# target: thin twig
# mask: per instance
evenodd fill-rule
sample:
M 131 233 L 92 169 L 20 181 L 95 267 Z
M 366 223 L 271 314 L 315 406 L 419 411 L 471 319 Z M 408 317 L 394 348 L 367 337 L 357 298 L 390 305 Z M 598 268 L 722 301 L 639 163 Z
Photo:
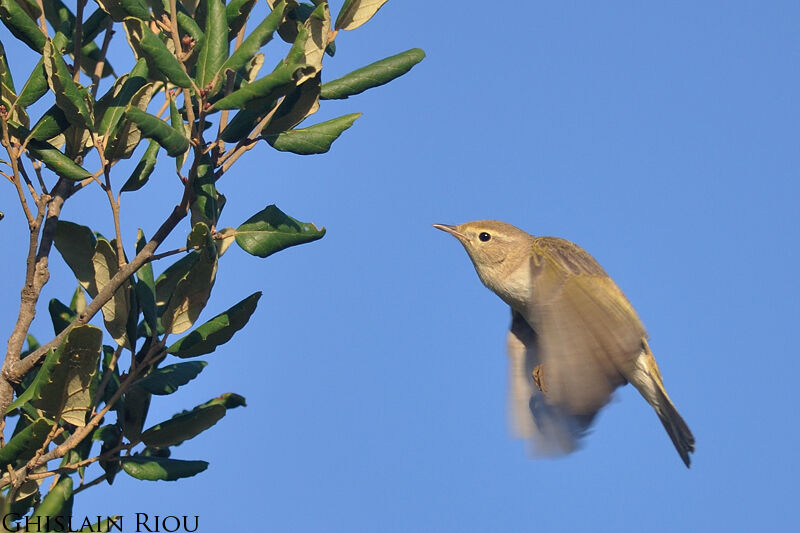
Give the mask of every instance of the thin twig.
M 29 178 L 25 169 L 24 165 L 20 164 L 19 169 L 28 187 L 30 193 L 35 203 L 38 204 L 39 202 L 39 197 Z
M 114 34 L 113 25 L 113 20 L 109 18 L 105 31 L 104 38 L 101 47 L 100 59 L 97 63 L 92 78 L 92 97 L 95 98 L 98 92 L 103 69 L 105 68 L 107 54 L 110 41 Z
M 272 109 L 256 126 L 246 138 L 242 140 L 232 149 L 222 156 L 220 161 L 221 165 L 215 174 L 215 179 L 219 179 L 233 164 L 239 157 L 254 147 L 257 143 L 257 138 L 261 131 L 271 119 L 281 105 L 282 98 Z

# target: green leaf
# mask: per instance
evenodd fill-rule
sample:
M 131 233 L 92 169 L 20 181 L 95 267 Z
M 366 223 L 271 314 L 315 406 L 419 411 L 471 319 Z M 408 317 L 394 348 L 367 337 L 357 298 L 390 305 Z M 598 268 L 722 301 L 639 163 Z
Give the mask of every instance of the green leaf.
M 282 63 L 270 74 L 247 85 L 219 100 L 213 105 L 213 109 L 227 109 L 251 107 L 258 107 L 285 94 L 301 80 L 310 71 L 314 72 L 314 68 L 308 65 L 295 63 L 286 65 Z
M 426 56 L 423 50 L 415 48 L 378 61 L 350 73 L 342 77 L 322 85 L 320 98 L 324 100 L 335 99 L 345 99 L 353 95 L 361 93 L 369 89 L 385 84 L 406 73 Z
M 274 33 L 277 29 L 283 18 L 286 3 L 282 1 L 274 6 L 272 12 L 246 37 L 242 43 L 225 62 L 222 67 L 222 73 L 226 70 L 238 71 L 259 52 L 262 47 L 272 39 Z M 233 4 L 229 4 L 228 9 L 232 8 Z
M 308 116 L 316 112 L 319 107 L 320 83 L 321 72 L 316 76 L 304 82 L 287 95 L 281 102 L 279 108 L 261 132 L 264 135 L 281 133 L 292 128 L 301 122 Z
M 60 177 L 73 181 L 80 181 L 93 175 L 88 171 L 80 166 L 49 143 L 32 139 L 28 144 L 28 150 L 48 168 Z
M 151 331 L 157 331 L 157 318 L 155 298 L 155 284 L 153 275 L 152 264 L 147 261 L 136 273 L 137 280 L 135 287 L 135 292 L 145 320 L 150 327 Z M 147 242 L 142 230 L 138 228 L 137 237 L 136 249 L 137 255 L 143 249 Z
M 98 8 L 83 22 L 82 35 L 82 45 L 86 45 L 93 41 L 107 26 L 110 18 L 109 15 L 100 8 Z
M 195 195 L 195 199 L 191 206 L 191 223 L 194 229 L 197 227 L 198 222 L 203 222 L 206 226 L 215 227 L 217 218 L 218 206 L 218 199 L 219 195 L 216 189 L 214 171 L 209 154 L 203 154 L 197 163 L 196 168 L 196 174 L 192 184 Z
M 117 424 L 108 424 L 95 430 L 92 436 L 92 441 L 102 441 L 100 454 L 104 455 L 116 449 L 122 442 L 122 433 Z M 111 485 L 117 473 L 121 468 L 119 461 L 120 451 L 118 450 L 105 460 L 98 461 L 101 467 L 105 472 L 107 481 Z
M 15 465 L 26 462 L 35 456 L 38 451 L 44 443 L 54 423 L 43 418 L 38 418 L 24 429 L 13 436 L 11 440 L 6 443 L 4 447 L 0 448 L 0 468 L 6 471 L 8 465 Z
M 155 370 L 141 380 L 136 384 L 151 393 L 157 395 L 166 395 L 174 393 L 180 386 L 184 385 L 196 377 L 208 363 L 201 361 L 191 361 L 193 362 L 179 363 L 166 366 Z
M 157 457 L 131 456 L 122 458 L 122 467 L 125 472 L 136 479 L 154 481 L 158 480 L 173 481 L 182 478 L 191 477 L 207 469 L 209 463 L 205 461 L 189 461 Z
M 225 393 L 220 396 L 208 401 L 200 406 L 221 405 L 228 409 L 233 409 L 233 408 L 246 406 L 245 398 L 237 393 Z
M 54 105 L 46 111 L 32 129 L 28 137 L 30 139 L 34 139 L 43 141 L 47 141 L 56 137 L 64 132 L 71 125 L 70 121 L 58 106 Z
M 60 53 L 54 46 L 51 40 L 45 42 L 43 53 L 44 67 L 49 87 L 55 95 L 56 104 L 64 113 L 71 123 L 85 129 L 94 130 L 93 119 L 82 93 L 73 80 L 70 72 Z
M 106 329 L 119 346 L 128 345 L 127 332 L 127 324 L 130 307 L 129 294 L 130 282 L 126 280 L 115 292 L 112 298 L 102 306 L 102 312 Z M 97 240 L 95 251 L 92 260 L 95 276 L 95 282 L 98 292 L 102 290 L 119 271 L 119 263 L 117 253 L 109 241 L 101 238 Z
M 87 40 L 83 37 L 88 32 L 94 32 L 96 36 L 101 29 L 98 25 L 99 17 L 87 19 L 82 25 L 81 69 L 89 76 L 93 75 L 101 55 L 101 50 L 91 39 Z M 59 0 L 50 0 L 43 3 L 45 16 L 54 28 L 60 28 L 70 36 L 74 35 L 75 29 L 75 16 L 65 4 Z M 103 66 L 102 77 L 109 75 L 114 71 L 106 60 Z M 66 47 L 70 55 L 74 58 L 74 44 L 70 41 Z
M 228 56 L 228 28 L 225 5 L 219 0 L 204 0 L 207 12 L 204 39 L 200 46 L 196 67 L 196 82 L 198 87 L 209 90 L 208 96 L 213 96 L 221 84 L 222 73 L 220 69 Z
M 259 122 L 271 111 L 274 106 L 274 101 L 260 109 L 243 109 L 237 112 L 236 114 L 223 130 L 220 137 L 226 142 L 235 143 L 241 140 L 251 133 Z
M 0 19 L 12 34 L 36 52 L 41 53 L 47 40 L 45 36 L 31 17 L 22 8 L 18 3 L 13 0 L 0 0 Z
M 150 140 L 148 146 L 141 159 L 128 179 L 120 190 L 120 192 L 130 192 L 138 190 L 146 184 L 155 167 L 160 146 L 156 140 Z
M 67 328 L 77 315 L 77 313 L 57 299 L 54 298 L 50 300 L 48 308 L 54 327 L 55 335 L 57 335 Z
M 191 271 L 200 259 L 200 253 L 193 250 L 168 267 L 157 279 L 155 288 L 156 292 L 156 304 L 164 307 L 174 292 L 179 281 Z
M 192 269 L 179 279 L 161 317 L 162 324 L 165 330 L 171 333 L 182 333 L 192 326 L 207 303 L 214 283 L 217 269 L 217 254 L 216 249 L 207 226 L 201 222 L 196 225 L 193 234 L 198 227 L 204 231 L 205 246 L 200 250 L 197 262 Z
M 226 413 L 225 407 L 215 404 L 204 406 L 199 406 L 190 411 L 179 414 L 172 418 L 150 428 L 142 434 L 142 440 L 148 447 L 161 448 L 177 445 L 196 436 L 216 424 Z
M 214 352 L 219 346 L 229 341 L 237 331 L 241 330 L 247 323 L 255 310 L 262 293 L 256 292 L 209 320 L 186 336 L 180 339 L 169 347 L 167 352 L 181 358 L 193 357 Z
M 169 50 L 159 37 L 152 32 L 147 24 L 141 20 L 133 18 L 125 18 L 125 26 L 129 33 L 133 47 L 146 59 L 151 70 L 159 72 L 175 85 L 184 88 L 191 88 L 193 83 L 176 57 Z
M 153 83 L 148 83 L 140 88 L 133 96 L 126 106 L 123 116 L 126 118 L 119 121 L 116 128 L 110 135 L 109 142 L 105 151 L 106 158 L 111 161 L 130 158 L 141 140 L 143 132 L 135 121 L 131 120 L 130 116 L 127 112 L 138 112 L 144 114 L 147 107 L 152 97 L 155 88 Z
M 103 331 L 91 325 L 83 325 L 72 328 L 67 335 L 65 341 L 56 349 L 49 352 L 31 385 L 11 405 L 8 412 L 29 402 L 35 407 L 42 410 L 48 417 L 54 420 L 60 417 L 65 421 L 78 426 L 84 426 L 86 415 L 92 407 L 92 397 L 91 385 L 97 372 Z
M 121 422 L 123 434 L 125 438 L 132 442 L 137 441 L 141 435 L 144 424 L 148 413 L 151 400 L 151 394 L 140 387 L 134 385 L 124 395 L 123 400 Z
M 177 130 L 162 120 L 139 109 L 133 107 L 126 110 L 125 116 L 137 125 L 145 137 L 155 140 L 166 150 L 169 156 L 174 157 L 182 154 L 189 148 L 190 144 L 189 140 Z
M 43 59 L 40 59 L 35 66 L 22 88 L 18 93 L 17 106 L 22 108 L 26 108 L 40 99 L 48 90 L 48 85 L 43 64 Z
M 140 0 L 96 0 L 97 4 L 112 17 L 115 22 L 121 22 L 127 17 L 131 16 L 139 19 L 146 20 L 150 20 L 150 14 L 145 4 Z
M 38 523 L 38 521 L 32 519 L 48 517 L 51 518 L 67 516 L 71 514 L 73 485 L 73 481 L 71 477 L 67 476 L 63 476 L 54 487 L 50 490 L 41 503 L 34 511 L 29 521 L 33 523 Z
M 108 91 L 98 102 L 96 107 L 97 115 L 100 119 L 98 130 L 98 134 L 104 137 L 108 143 L 123 116 L 126 109 L 139 91 L 147 84 L 147 77 L 148 73 L 147 64 L 144 59 L 139 59 L 129 74 L 121 76 Z M 148 99 L 143 110 L 147 108 Z
M 55 246 L 81 285 L 93 299 L 97 294 L 98 290 L 94 280 L 94 267 L 92 261 L 95 252 L 96 240 L 95 236 L 90 228 L 64 220 L 59 220 L 56 229 L 54 241 Z
M 323 237 L 325 233 L 325 228 L 318 229 L 314 224 L 301 222 L 285 214 L 274 205 L 270 205 L 251 217 L 236 229 L 235 236 L 237 244 L 244 250 L 249 253 L 263 258 L 289 247 L 317 240 Z
M 286 151 L 301 155 L 321 154 L 327 152 L 334 141 L 360 117 L 362 113 L 355 113 L 346 115 L 302 129 L 296 129 L 281 133 L 264 135 L 264 139 L 274 148 L 280 151 Z
M 336 20 L 335 25 L 335 30 L 352 30 L 362 25 L 372 18 L 375 14 L 388 0 L 345 0 L 343 5 Z
M 226 19 L 228 26 L 228 37 L 229 41 L 234 39 L 245 24 L 254 5 L 257 0 L 231 0 L 226 7 Z

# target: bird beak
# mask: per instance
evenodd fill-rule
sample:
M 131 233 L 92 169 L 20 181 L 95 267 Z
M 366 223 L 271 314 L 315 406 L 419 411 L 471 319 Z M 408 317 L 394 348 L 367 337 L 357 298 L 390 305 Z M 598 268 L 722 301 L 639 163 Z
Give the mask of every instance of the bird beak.
M 451 234 L 460 240 L 466 237 L 457 230 L 458 226 L 442 224 L 433 224 L 433 227 Z

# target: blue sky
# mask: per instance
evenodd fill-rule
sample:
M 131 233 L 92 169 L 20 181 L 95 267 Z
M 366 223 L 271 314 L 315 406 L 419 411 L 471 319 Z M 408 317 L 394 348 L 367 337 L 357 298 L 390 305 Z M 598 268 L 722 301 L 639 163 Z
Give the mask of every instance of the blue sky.
M 283 532 L 338 531 L 741 531 L 790 529 L 800 473 L 797 398 L 798 237 L 799 9 L 797 2 L 547 3 L 420 3 L 391 0 L 367 26 L 337 36 L 337 54 L 325 64 L 325 80 L 411 47 L 422 47 L 428 57 L 404 78 L 345 101 L 326 102 L 312 122 L 356 111 L 365 113 L 323 156 L 303 157 L 279 153 L 264 145 L 248 153 L 219 184 L 228 201 L 221 225 L 235 226 L 271 202 L 289 214 L 327 227 L 325 239 L 260 260 L 233 248 L 224 256 L 206 319 L 258 289 L 265 293 L 249 325 L 217 353 L 201 358 L 210 364 L 191 386 L 153 402 L 148 424 L 230 390 L 246 396 L 249 407 L 231 411 L 213 429 L 173 450 L 173 457 L 211 461 L 208 471 L 177 483 L 137 481 L 120 474 L 112 487 L 94 487 L 76 499 L 75 515 L 122 514 L 131 532 L 136 515 L 200 515 L 200 532 L 246 527 Z M 508 437 L 505 408 L 507 306 L 482 286 L 460 244 L 430 226 L 486 218 L 502 219 L 537 235 L 555 235 L 576 241 L 596 257 L 627 294 L 647 327 L 667 388 L 698 440 L 691 471 L 685 469 L 652 410 L 631 386 L 619 390 L 578 453 L 559 460 L 530 460 L 523 443 Z M 23 218 L 10 185 L 4 196 L 1 337 L 7 337 L 16 314 L 25 246 Z M 122 222 L 129 246 L 139 225 L 151 236 L 180 194 L 168 161 L 141 193 L 124 198 Z M 99 190 L 87 190 L 68 203 L 62 218 L 92 224 L 99 232 L 113 233 L 108 206 Z M 45 306 L 50 296 L 68 300 L 75 283 L 57 255 L 52 256 L 52 278 L 32 331 L 44 340 L 52 332 Z M 20 53 L 3 27 L 0 36 L 11 58 Z M 179 246 L 189 228 L 185 224 L 163 249 Z

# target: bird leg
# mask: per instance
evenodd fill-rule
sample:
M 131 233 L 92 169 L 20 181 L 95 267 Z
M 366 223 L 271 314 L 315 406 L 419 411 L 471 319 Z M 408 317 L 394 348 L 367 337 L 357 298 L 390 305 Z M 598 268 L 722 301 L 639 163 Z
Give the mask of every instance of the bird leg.
M 542 393 L 546 393 L 547 390 L 544 382 L 542 365 L 540 364 L 533 369 L 532 374 L 533 381 L 536 386 Z

